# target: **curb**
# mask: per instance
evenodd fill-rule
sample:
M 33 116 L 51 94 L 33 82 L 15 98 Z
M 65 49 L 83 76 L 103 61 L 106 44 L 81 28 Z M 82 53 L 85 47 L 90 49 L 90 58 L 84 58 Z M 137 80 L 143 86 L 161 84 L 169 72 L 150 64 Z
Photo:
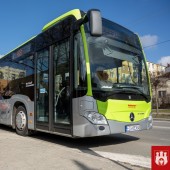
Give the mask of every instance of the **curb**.
M 153 120 L 157 120 L 164 121 L 170 121 L 170 119 L 162 118 L 153 118 Z

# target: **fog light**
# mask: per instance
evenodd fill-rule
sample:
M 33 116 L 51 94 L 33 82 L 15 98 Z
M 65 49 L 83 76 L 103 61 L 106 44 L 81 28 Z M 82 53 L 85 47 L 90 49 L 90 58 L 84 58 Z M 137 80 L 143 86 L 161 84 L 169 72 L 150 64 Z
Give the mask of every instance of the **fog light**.
M 96 124 L 107 124 L 106 118 L 102 115 L 98 113 L 94 112 L 92 112 L 88 111 L 90 112 L 85 112 L 84 117 L 86 117 L 91 123 Z
M 105 130 L 105 127 L 103 126 L 99 126 L 99 130 L 101 131 Z

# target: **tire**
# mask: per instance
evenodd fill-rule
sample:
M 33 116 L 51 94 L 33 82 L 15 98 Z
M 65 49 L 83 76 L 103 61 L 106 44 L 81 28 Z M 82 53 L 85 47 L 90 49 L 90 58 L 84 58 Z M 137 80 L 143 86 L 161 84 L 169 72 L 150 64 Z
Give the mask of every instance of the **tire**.
M 26 109 L 22 106 L 19 106 L 16 111 L 15 121 L 16 133 L 19 135 L 23 136 L 27 136 L 29 135 L 28 126 L 28 122 Z

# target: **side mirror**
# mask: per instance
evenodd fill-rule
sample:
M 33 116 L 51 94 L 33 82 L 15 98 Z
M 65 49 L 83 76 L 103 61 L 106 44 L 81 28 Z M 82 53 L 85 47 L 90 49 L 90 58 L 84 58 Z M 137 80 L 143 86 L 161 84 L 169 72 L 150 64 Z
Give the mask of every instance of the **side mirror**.
M 92 9 L 88 11 L 84 18 L 81 19 L 76 22 L 73 29 L 76 31 L 78 30 L 80 26 L 84 23 L 89 22 L 90 34 L 93 36 L 101 36 L 102 34 L 102 20 L 100 11 L 96 9 Z
M 86 16 L 88 19 L 90 28 L 90 32 L 92 36 L 101 36 L 102 34 L 102 22 L 101 13 L 100 11 L 96 9 L 93 9 L 88 11 Z

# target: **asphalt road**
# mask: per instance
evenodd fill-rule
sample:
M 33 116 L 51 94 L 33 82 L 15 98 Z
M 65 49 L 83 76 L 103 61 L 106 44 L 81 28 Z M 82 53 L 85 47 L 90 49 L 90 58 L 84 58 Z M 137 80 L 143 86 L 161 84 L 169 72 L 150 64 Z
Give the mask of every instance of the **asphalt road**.
M 154 146 L 170 146 L 170 121 L 154 121 L 153 125 L 153 129 L 146 131 L 134 132 L 126 134 L 122 134 L 114 135 L 104 138 L 100 139 L 100 144 L 107 140 L 109 144 L 103 145 L 101 145 L 97 147 L 91 147 L 92 150 L 100 155 L 108 158 L 113 160 L 117 160 L 121 162 L 124 162 L 129 163 L 135 165 L 146 167 L 148 168 L 151 167 L 151 147 Z
M 109 136 L 110 137 L 103 138 L 104 142 L 106 140 L 108 140 L 108 145 L 104 145 L 99 147 L 94 147 L 92 148 L 93 150 L 109 152 L 117 153 L 121 153 L 135 155 L 140 155 L 146 157 L 150 157 L 151 155 L 151 146 L 162 146 L 160 145 L 166 146 L 170 146 L 170 121 L 154 121 L 153 125 L 153 129 L 144 131 L 134 132 L 129 133 L 125 134 L 121 134 Z
M 27 142 L 30 140 L 31 143 L 32 139 L 39 141 L 40 144 L 44 142 L 48 143 L 48 147 L 53 146 L 71 148 L 76 151 L 77 151 L 91 155 L 108 158 L 110 160 L 127 163 L 132 165 L 139 166 L 147 168 L 150 168 L 151 156 L 151 146 L 159 146 L 161 145 L 166 146 L 170 146 L 170 121 L 154 121 L 153 129 L 146 131 L 133 132 L 125 134 L 119 134 L 107 136 L 90 138 L 78 139 L 72 139 L 65 137 L 54 135 L 43 133 L 38 133 L 35 135 L 27 138 Z M 0 129 L 15 134 L 15 131 L 8 127 L 0 125 Z

